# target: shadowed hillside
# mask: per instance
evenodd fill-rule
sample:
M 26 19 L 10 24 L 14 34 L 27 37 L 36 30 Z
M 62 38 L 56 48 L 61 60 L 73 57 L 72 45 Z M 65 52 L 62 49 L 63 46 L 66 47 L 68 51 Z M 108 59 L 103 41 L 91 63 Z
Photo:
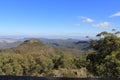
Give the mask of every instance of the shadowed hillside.
M 84 50 L 86 50 L 90 49 L 90 42 L 88 40 L 84 40 L 72 39 L 45 39 L 43 38 L 40 40 L 46 44 L 56 46 L 62 47 L 70 49 Z

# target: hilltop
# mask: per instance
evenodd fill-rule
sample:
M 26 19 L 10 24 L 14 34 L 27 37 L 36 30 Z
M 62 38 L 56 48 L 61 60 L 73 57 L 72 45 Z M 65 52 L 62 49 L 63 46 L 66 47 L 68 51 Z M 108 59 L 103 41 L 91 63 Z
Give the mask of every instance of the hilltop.
M 84 51 L 90 49 L 89 45 L 90 45 L 89 41 L 87 40 L 72 39 L 51 39 L 43 38 L 39 38 L 35 40 L 39 41 L 38 40 L 43 43 L 47 45 L 53 46 L 62 47 L 66 48 L 71 49 L 83 50 Z M 5 39 L 3 38 L 1 39 L 0 40 L 0 48 L 3 49 L 9 48 L 16 47 L 23 43 L 24 41 L 28 41 L 32 39 L 33 38 L 29 38 L 17 39 L 9 38 Z
M 22 43 L 16 47 L 11 48 L 7 49 L 1 50 L 1 52 L 12 53 L 18 53 L 22 54 L 29 53 L 42 53 L 40 54 L 50 53 L 54 52 L 54 50 L 52 46 L 48 46 L 44 44 L 38 39 L 32 39 L 30 40 L 26 40 Z
M 22 43 L 15 47 L 10 48 L 6 49 L 1 49 L 0 52 L 3 53 L 13 53 L 22 54 L 31 53 L 38 54 L 36 53 L 45 54 L 50 54 L 54 53 L 59 54 L 69 53 L 75 55 L 80 55 L 84 52 L 83 51 L 74 49 L 70 49 L 63 47 L 55 46 L 46 44 L 41 41 L 42 40 L 36 39 L 29 39 L 31 40 L 26 40 Z

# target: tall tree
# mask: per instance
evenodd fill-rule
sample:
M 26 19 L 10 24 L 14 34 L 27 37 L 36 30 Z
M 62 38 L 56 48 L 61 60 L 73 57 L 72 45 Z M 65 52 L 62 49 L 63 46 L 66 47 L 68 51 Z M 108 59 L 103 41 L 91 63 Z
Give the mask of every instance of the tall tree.
M 92 48 L 96 51 L 94 53 L 90 54 L 87 56 L 87 60 L 91 62 L 90 63 L 87 67 L 89 71 L 97 76 L 104 77 L 111 77 L 109 76 L 113 77 L 117 77 L 120 73 L 120 72 L 118 72 L 116 68 L 119 67 L 120 67 L 120 64 L 117 64 L 118 61 L 119 63 L 120 61 L 120 60 L 116 59 L 117 56 L 115 57 L 112 55 L 116 54 L 114 55 L 120 54 L 119 50 L 120 48 L 120 37 L 115 34 L 115 33 L 102 32 L 98 34 L 98 35 L 102 36 L 100 35 L 104 36 L 98 40 L 92 40 L 91 43 Z M 116 61 L 114 60 L 117 60 L 117 62 Z M 110 66 L 112 67 L 107 67 Z M 117 50 L 117 54 L 116 52 Z

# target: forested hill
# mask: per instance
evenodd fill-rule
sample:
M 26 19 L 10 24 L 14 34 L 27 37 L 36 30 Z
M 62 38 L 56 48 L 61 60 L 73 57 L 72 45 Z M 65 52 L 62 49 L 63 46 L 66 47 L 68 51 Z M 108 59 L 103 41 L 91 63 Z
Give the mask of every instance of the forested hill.
M 41 38 L 40 40 L 44 43 L 49 45 L 58 46 L 71 49 L 85 50 L 91 49 L 90 48 L 90 44 L 89 40 L 85 40 L 73 39 L 49 39 Z
M 38 38 L 41 42 L 47 45 L 54 46 L 62 47 L 70 49 L 85 50 L 86 50 L 90 49 L 89 45 L 90 45 L 89 41 L 87 40 L 71 39 L 52 39 L 42 38 Z M 4 49 L 9 48 L 16 47 L 22 43 L 26 40 L 30 40 L 33 38 L 24 38 L 20 39 L 12 38 L 6 38 L 2 37 L 4 38 L 0 38 L 0 49 Z
M 22 54 L 31 53 L 38 54 L 36 53 L 45 54 L 51 54 L 55 53 L 59 54 L 70 53 L 75 55 L 79 55 L 84 52 L 80 50 L 69 49 L 64 47 L 63 49 L 63 47 L 59 47 L 45 44 L 38 39 L 29 39 L 31 40 L 26 40 L 22 43 L 16 47 L 11 48 L 7 49 L 2 49 L 1 48 L 0 53 L 18 53 Z

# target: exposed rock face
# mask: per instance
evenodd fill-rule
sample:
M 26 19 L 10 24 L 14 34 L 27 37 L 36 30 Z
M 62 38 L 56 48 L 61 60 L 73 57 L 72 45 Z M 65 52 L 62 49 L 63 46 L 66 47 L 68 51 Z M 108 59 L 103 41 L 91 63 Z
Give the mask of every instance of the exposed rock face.
M 41 43 L 39 39 L 30 39 L 32 40 L 27 40 L 23 42 L 26 43 L 31 43 L 29 44 L 36 43 Z
M 20 47 L 24 48 L 22 47 L 29 47 L 27 48 L 33 47 L 37 47 L 37 46 L 41 47 L 45 45 L 45 44 L 40 41 L 40 40 L 35 38 L 35 39 L 26 40 L 18 46 L 17 45 L 18 49 Z
M 24 54 L 29 53 L 38 54 L 36 53 L 44 54 L 48 54 L 55 53 L 55 51 L 53 47 L 51 46 L 46 45 L 43 43 L 38 39 L 29 39 L 31 40 L 27 40 L 25 41 L 21 44 L 19 46 L 8 49 L 7 49 L 2 52 L 6 52 L 7 54 L 7 52 L 11 53 L 15 53 Z

